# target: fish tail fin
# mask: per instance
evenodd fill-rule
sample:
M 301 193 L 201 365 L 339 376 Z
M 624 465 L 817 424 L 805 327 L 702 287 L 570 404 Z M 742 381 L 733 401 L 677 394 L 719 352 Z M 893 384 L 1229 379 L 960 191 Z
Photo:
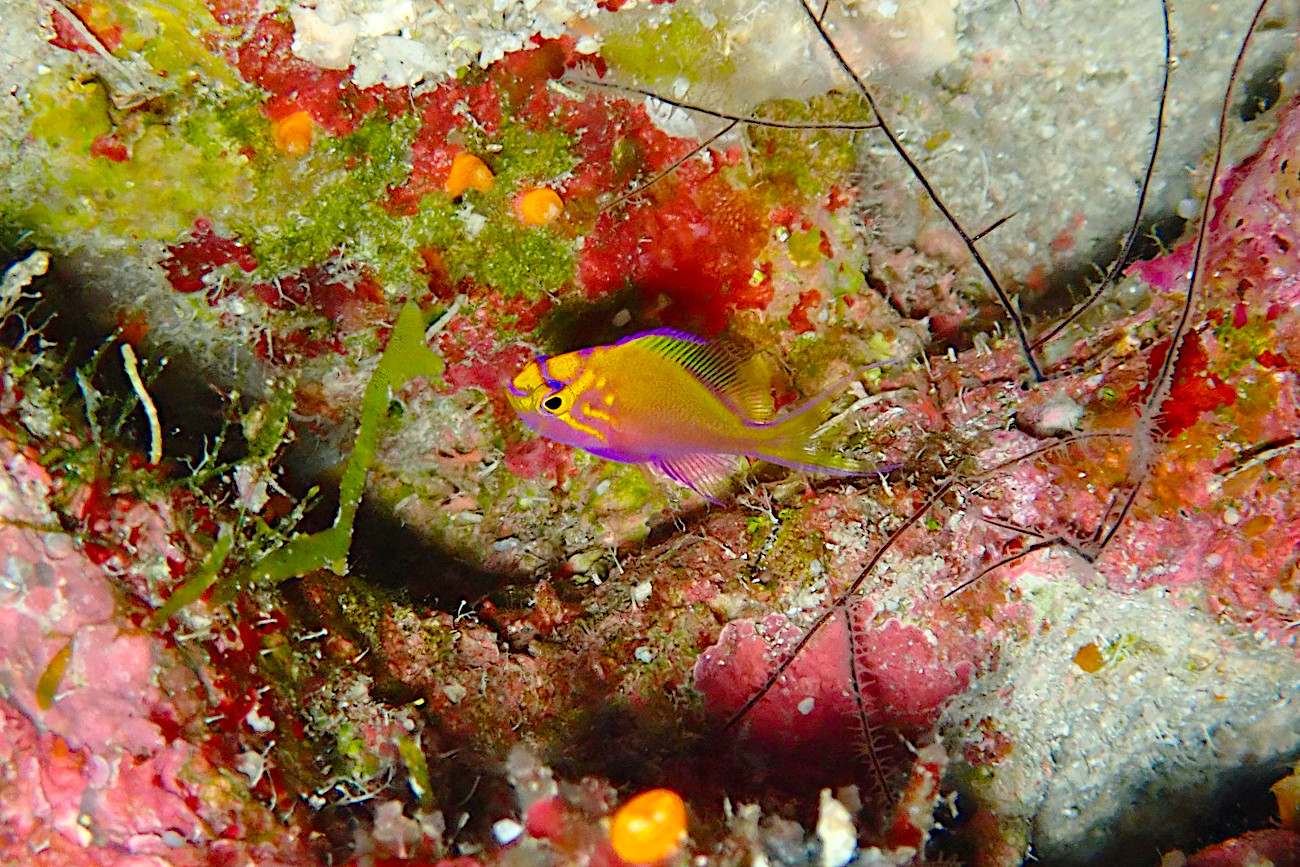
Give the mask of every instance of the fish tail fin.
M 838 453 L 818 442 L 820 430 L 832 416 L 834 399 L 841 390 L 860 375 L 861 371 L 856 371 L 819 395 L 806 401 L 781 417 L 763 425 L 768 430 L 761 447 L 752 456 L 796 469 L 836 476 L 852 476 L 888 471 L 870 463 Z

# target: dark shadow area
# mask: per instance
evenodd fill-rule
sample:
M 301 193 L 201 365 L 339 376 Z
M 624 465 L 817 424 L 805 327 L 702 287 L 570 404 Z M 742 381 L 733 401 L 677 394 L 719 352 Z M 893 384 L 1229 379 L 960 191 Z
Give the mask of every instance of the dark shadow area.
M 97 418 L 102 427 L 115 421 L 121 414 L 120 407 L 134 406 L 125 414 L 122 425 L 111 433 L 131 447 L 147 452 L 150 446 L 146 414 L 134 405 L 136 397 L 125 370 L 121 349 L 123 331 L 131 327 L 120 323 L 107 295 L 87 285 L 52 260 L 49 274 L 34 281 L 0 332 L 0 343 L 15 348 L 25 340 L 24 348 L 55 359 L 65 382 L 75 383 L 78 370 L 112 407 L 106 407 Z M 195 465 L 215 448 L 217 461 L 234 461 L 247 452 L 239 425 L 229 425 L 230 403 L 220 389 L 201 376 L 181 355 L 171 356 L 163 363 L 139 350 L 139 370 L 159 414 L 163 431 L 163 464 Z
M 1045 290 L 1034 296 L 1021 296 L 1021 310 L 1029 318 L 1051 319 L 1068 314 L 1074 306 L 1088 297 L 1109 270 L 1122 247 L 1124 238 L 1095 244 L 1091 254 L 1053 272 L 1047 278 Z M 1131 264 L 1163 255 L 1175 244 L 1185 231 L 1188 221 L 1171 212 L 1143 218 L 1133 248 L 1120 266 L 1119 275 Z
M 452 556 L 406 526 L 394 515 L 364 501 L 357 514 L 349 562 L 353 572 L 378 588 L 400 592 L 412 601 L 455 615 L 473 607 L 486 596 L 530 577 L 526 575 L 499 574 L 475 567 Z
M 1162 776 L 1138 795 L 1133 804 L 1120 815 L 1112 826 L 1095 829 L 1093 845 L 1080 844 L 1067 851 L 1053 851 L 1035 847 L 1038 863 L 1047 867 L 1084 867 L 1088 865 L 1133 865 L 1137 867 L 1157 867 L 1164 852 L 1177 848 L 1188 854 L 1248 831 L 1274 826 L 1277 804 L 1269 789 L 1269 785 L 1288 774 L 1293 757 L 1285 761 L 1239 768 L 1229 777 L 1218 782 L 1181 790 L 1171 790 Z
M 630 286 L 591 301 L 567 301 L 558 305 L 544 317 L 534 336 L 550 354 L 560 354 L 589 347 L 611 343 L 631 334 L 659 327 L 663 324 L 659 317 L 660 311 L 639 288 Z
M 1242 82 L 1238 115 L 1243 122 L 1250 122 L 1273 107 L 1282 95 L 1282 78 L 1287 69 L 1286 54 L 1278 54 L 1259 64 L 1254 73 Z

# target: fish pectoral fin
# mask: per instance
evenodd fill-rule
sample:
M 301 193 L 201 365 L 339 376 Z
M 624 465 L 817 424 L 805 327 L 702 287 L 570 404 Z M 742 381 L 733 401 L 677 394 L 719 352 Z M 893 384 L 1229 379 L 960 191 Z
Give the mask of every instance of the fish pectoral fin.
M 649 466 L 676 482 L 692 489 L 716 503 L 721 501 L 721 495 L 726 493 L 730 486 L 731 480 L 740 467 L 739 458 L 735 455 L 716 453 L 694 453 L 650 460 Z

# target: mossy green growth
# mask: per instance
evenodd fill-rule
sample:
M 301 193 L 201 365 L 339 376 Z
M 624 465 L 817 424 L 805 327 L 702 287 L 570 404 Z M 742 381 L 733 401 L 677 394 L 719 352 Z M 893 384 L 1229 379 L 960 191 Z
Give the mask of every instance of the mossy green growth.
M 457 204 L 440 191 L 423 198 L 418 211 L 404 227 L 400 246 L 409 252 L 426 246 L 439 250 L 452 281 L 468 280 L 496 288 L 508 297 L 536 298 L 573 282 L 574 244 L 554 229 L 525 226 L 514 212 L 514 197 L 527 190 L 561 181 L 576 165 L 571 137 L 553 130 L 540 131 L 506 120 L 492 144 L 501 146 L 497 156 L 489 160 L 496 180 L 489 192 L 468 191 Z M 480 143 L 471 143 L 471 149 L 486 149 L 487 139 Z
M 62 250 L 69 236 L 94 231 L 119 239 L 172 241 L 188 230 L 197 216 L 236 207 L 252 188 L 253 176 L 246 158 L 237 153 L 209 153 L 185 140 L 179 129 L 153 116 L 130 114 L 118 125 L 106 90 L 98 81 L 70 82 L 52 72 L 33 81 L 31 134 L 36 145 L 24 156 L 40 166 L 29 165 L 10 173 L 7 194 L 17 204 L 13 215 L 25 224 L 38 227 L 39 240 Z M 111 134 L 130 151 L 123 163 L 90 153 L 96 137 Z
M 456 206 L 439 194 L 433 194 L 423 201 L 419 212 L 412 220 L 410 234 L 417 245 L 436 248 L 442 255 L 452 282 L 468 279 L 476 283 L 495 287 L 508 297 L 538 298 L 571 282 L 574 271 L 574 253 L 571 245 L 548 229 L 526 227 L 502 206 L 492 210 L 481 198 L 466 195 L 464 203 Z
M 752 161 L 755 171 L 750 183 L 766 189 L 773 205 L 788 204 L 791 194 L 813 199 L 823 196 L 834 186 L 846 186 L 852 182 L 857 163 L 855 132 L 841 129 L 793 130 L 752 125 L 749 133 L 755 157 Z M 859 96 L 833 93 L 802 101 L 783 99 L 766 102 L 753 113 L 755 117 L 777 121 L 858 124 L 871 120 L 870 112 Z
M 471 149 L 485 151 L 488 143 L 500 145 L 499 156 L 492 161 L 496 182 L 489 192 L 468 191 L 457 203 L 441 190 L 423 197 L 414 215 L 395 214 L 383 205 L 389 190 L 405 183 L 411 167 L 410 149 L 418 128 L 418 115 L 410 113 L 391 120 L 382 116 L 371 117 L 358 131 L 298 160 L 269 159 L 260 183 L 266 192 L 238 225 L 242 237 L 248 238 L 259 261 L 259 271 L 265 278 L 289 273 L 321 261 L 338 249 L 372 269 L 385 285 L 423 284 L 421 248 L 437 249 L 454 283 L 464 279 L 497 288 L 508 296 L 536 297 L 572 281 L 575 260 L 571 243 L 551 230 L 525 227 L 513 213 L 513 197 L 523 189 L 557 181 L 573 168 L 572 139 L 558 132 L 530 130 L 517 123 L 504 123 L 497 137 L 470 143 Z
M 336 250 L 355 246 L 370 253 L 362 258 L 366 264 L 378 264 L 401 248 L 390 241 L 396 219 L 381 205 L 389 188 L 402 184 L 410 171 L 410 147 L 419 119 L 410 113 L 391 120 L 381 114 L 370 117 L 352 134 L 340 139 L 329 139 L 300 159 L 280 155 L 267 143 L 268 158 L 260 162 L 259 197 L 235 225 L 257 255 L 260 276 L 271 278 L 321 262 Z M 405 249 L 396 257 L 408 265 L 403 277 L 414 267 L 414 251 Z
M 438 376 L 443 370 L 443 361 L 424 344 L 424 320 L 418 308 L 411 302 L 400 311 L 385 351 L 362 397 L 360 422 L 352 452 L 345 465 L 340 486 L 340 505 L 335 524 L 328 529 L 309 535 L 299 535 L 264 558 L 250 570 L 253 578 L 277 582 L 325 568 L 342 575 L 346 570 L 355 517 L 363 496 L 366 476 L 376 457 L 379 429 L 387 413 L 390 395 L 415 376 Z
M 691 9 L 680 9 L 652 29 L 641 27 L 620 27 L 615 19 L 605 33 L 601 56 L 612 67 L 629 73 L 643 80 L 667 81 L 681 77 L 696 81 L 706 69 L 712 77 L 725 77 L 734 74 L 735 70 L 725 45 L 726 35 L 720 27 L 707 27 Z

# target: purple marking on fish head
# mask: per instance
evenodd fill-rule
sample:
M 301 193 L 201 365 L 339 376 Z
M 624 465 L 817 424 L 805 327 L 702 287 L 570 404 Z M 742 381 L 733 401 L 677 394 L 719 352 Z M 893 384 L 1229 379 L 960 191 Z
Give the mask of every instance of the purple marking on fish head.
M 542 356 L 528 363 L 509 385 L 507 395 L 510 403 L 525 424 L 547 438 L 591 451 L 606 444 L 606 435 L 591 423 L 593 419 L 585 413 L 574 413 L 575 403 L 587 404 L 581 398 L 594 384 L 596 377 L 588 371 L 587 361 L 594 349 L 588 349 L 553 357 Z

